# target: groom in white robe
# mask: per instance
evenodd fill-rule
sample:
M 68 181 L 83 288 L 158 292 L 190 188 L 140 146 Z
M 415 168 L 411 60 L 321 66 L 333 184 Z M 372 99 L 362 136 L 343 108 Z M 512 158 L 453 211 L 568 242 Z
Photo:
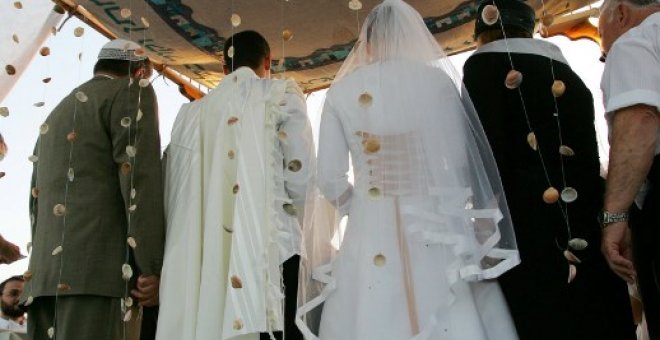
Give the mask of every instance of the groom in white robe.
M 303 94 L 293 80 L 268 80 L 271 62 L 269 45 L 258 32 L 244 31 L 234 35 L 225 44 L 225 77 L 218 86 L 205 97 L 182 107 L 173 128 L 171 142 L 167 150 L 165 199 L 167 223 L 167 237 L 160 291 L 160 309 L 157 340 L 256 339 L 281 338 L 283 329 L 286 339 L 303 339 L 293 323 L 296 305 L 297 276 L 301 238 L 300 224 L 308 185 L 313 172 L 314 146 Z

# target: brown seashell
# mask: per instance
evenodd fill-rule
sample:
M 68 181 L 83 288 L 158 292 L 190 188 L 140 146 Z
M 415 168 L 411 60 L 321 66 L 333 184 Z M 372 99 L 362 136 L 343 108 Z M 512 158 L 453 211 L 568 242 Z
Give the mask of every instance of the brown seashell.
M 51 77 L 47 77 L 47 78 L 42 79 L 42 82 L 45 83 L 49 83 L 52 79 Z
M 301 170 L 302 168 L 302 162 L 299 160 L 295 159 L 289 162 L 287 167 L 289 171 L 293 172 L 297 172 Z
M 523 80 L 523 76 L 522 73 L 516 70 L 512 69 L 508 73 L 505 79 L 505 86 L 509 89 L 515 89 L 519 87 Z
M 575 263 L 581 263 L 581 262 L 578 257 L 569 250 L 565 250 L 563 253 L 564 257 L 570 262 Z
M 76 27 L 73 32 L 75 37 L 81 37 L 84 33 L 84 28 L 82 27 Z
M 33 187 L 31 190 L 31 194 L 33 198 L 38 198 L 39 194 L 39 189 L 37 187 Z
M 230 278 L 232 288 L 239 289 L 243 287 L 242 282 L 242 281 L 238 276 L 234 275 Z
M 12 36 L 12 40 L 16 43 L 19 43 L 19 39 L 18 35 L 14 33 Z
M 22 9 L 23 7 L 22 3 L 19 1 L 15 1 L 17 2 L 13 2 L 15 3 L 13 4 L 16 9 Z
M 381 255 L 380 253 L 375 256 L 374 255 L 373 261 L 375 265 L 381 267 L 385 265 L 386 263 L 386 258 L 382 253 Z
M 571 148 L 565 145 L 561 145 L 559 149 L 559 153 L 564 156 L 574 156 L 575 154 L 574 150 Z
M 6 176 L 6 173 L 4 172 L 0 172 L 0 178 L 2 178 Z
M 4 117 L 8 117 L 9 115 L 9 111 L 8 107 L 0 107 L 0 116 Z
M 569 274 L 567 282 L 570 283 L 573 281 L 576 276 L 577 272 L 577 268 L 575 265 L 571 264 L 569 266 Z
M 131 17 L 132 13 L 132 11 L 128 8 L 122 8 L 120 11 L 120 16 L 125 19 Z
M 131 171 L 132 167 L 130 163 L 126 162 L 124 162 L 121 166 L 120 170 L 123 175 L 128 175 Z
M 42 56 L 46 56 L 50 55 L 50 48 L 48 47 L 42 47 L 39 52 Z
M 235 195 L 236 194 L 239 192 L 240 188 L 239 184 L 235 184 L 232 189 L 232 191 Z
M 529 145 L 533 150 L 537 151 L 538 149 L 538 143 L 534 132 L 530 132 L 527 136 L 527 141 Z
M 32 277 L 33 276 L 32 272 L 28 270 L 29 271 L 25 271 L 23 275 L 23 279 L 26 281 L 29 281 Z
M 8 75 L 15 75 L 16 73 L 16 68 L 12 65 L 8 65 L 10 64 L 6 65 L 5 70 Z
M 234 159 L 235 157 L 235 152 L 233 150 L 229 150 L 228 153 L 228 158 L 230 159 Z
M 290 41 L 293 37 L 293 32 L 287 29 L 282 32 L 282 39 L 285 41 Z
M 381 147 L 380 142 L 376 137 L 371 136 L 366 139 L 363 143 L 364 152 L 367 154 L 371 154 L 375 153 L 379 151 Z
M 283 141 L 284 140 L 288 137 L 288 134 L 283 130 L 278 130 L 277 135 L 278 139 L 279 139 Z
M 65 283 L 60 283 L 57 285 L 57 289 L 60 291 L 67 291 L 71 289 L 71 286 Z
M 233 116 L 228 119 L 227 124 L 231 126 L 232 125 L 236 124 L 239 120 L 239 118 L 234 116 Z
M 241 319 L 235 319 L 233 323 L 233 327 L 235 330 L 239 330 L 243 328 L 243 323 Z
M 53 208 L 53 214 L 56 216 L 60 217 L 65 215 L 66 211 L 66 207 L 62 204 L 56 204 Z
M 563 81 L 559 80 L 555 80 L 553 83 L 551 90 L 554 97 L 559 97 L 563 95 L 565 93 L 566 87 Z
M 74 131 L 72 131 L 68 133 L 66 137 L 67 141 L 71 142 L 75 142 L 76 141 L 78 137 L 76 132 Z
M 548 204 L 553 204 L 557 202 L 559 198 L 559 194 L 558 190 L 553 187 L 550 187 L 544 191 L 543 196 L 543 201 Z
M 368 92 L 364 92 L 359 96 L 358 101 L 361 107 L 365 108 L 371 105 L 373 101 L 373 97 Z

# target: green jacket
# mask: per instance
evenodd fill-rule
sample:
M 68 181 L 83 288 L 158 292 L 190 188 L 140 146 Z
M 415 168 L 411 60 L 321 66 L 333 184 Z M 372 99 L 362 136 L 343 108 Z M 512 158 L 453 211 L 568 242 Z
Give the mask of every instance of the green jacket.
M 59 283 L 67 285 L 59 290 L 62 295 L 95 295 L 113 297 L 124 297 L 126 285 L 122 277 L 122 267 L 129 251 L 134 280 L 138 274 L 160 275 L 163 260 L 165 229 L 164 225 L 163 196 L 157 106 L 152 86 L 141 88 L 136 80 L 129 87 L 129 79 L 110 79 L 103 77 L 95 77 L 77 88 L 54 109 L 40 129 L 41 134 L 34 151 L 39 159 L 34 163 L 30 201 L 32 228 L 32 249 L 29 270 L 32 276 L 27 283 L 23 298 L 55 295 Z M 62 203 L 67 211 L 61 217 L 54 213 L 54 207 Z M 137 149 L 135 158 L 128 157 L 127 145 L 133 145 Z M 129 236 L 135 240 L 136 248 L 131 248 L 127 241 Z M 57 246 L 62 246 L 62 253 L 52 255 Z M 138 121 L 138 104 L 143 115 Z M 130 197 L 134 187 L 134 198 Z

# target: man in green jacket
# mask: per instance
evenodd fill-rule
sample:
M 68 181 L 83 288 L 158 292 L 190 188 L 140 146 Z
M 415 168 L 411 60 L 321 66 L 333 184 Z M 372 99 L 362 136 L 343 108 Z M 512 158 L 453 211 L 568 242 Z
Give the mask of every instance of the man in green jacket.
M 117 39 L 106 44 L 99 54 L 93 78 L 75 89 L 57 105 L 39 129 L 39 138 L 30 161 L 34 162 L 30 204 L 32 228 L 32 254 L 22 301 L 28 309 L 28 339 L 95 340 L 137 339 L 142 308 L 158 305 L 158 290 L 164 243 L 164 222 L 159 132 L 155 93 L 148 81 L 152 68 L 141 47 L 133 42 Z

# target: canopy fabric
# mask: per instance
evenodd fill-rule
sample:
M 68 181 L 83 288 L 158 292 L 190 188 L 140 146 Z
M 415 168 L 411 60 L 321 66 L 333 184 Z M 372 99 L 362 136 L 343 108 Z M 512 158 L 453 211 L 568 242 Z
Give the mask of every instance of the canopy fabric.
M 362 0 L 362 10 L 356 11 L 349 8 L 349 0 L 89 0 L 63 0 L 72 5 L 81 5 L 99 20 L 98 21 L 117 37 L 133 40 L 144 46 L 148 56 L 158 63 L 162 63 L 197 82 L 210 88 L 216 87 L 222 76 L 222 52 L 225 40 L 235 32 L 251 29 L 262 33 L 270 43 L 274 61 L 273 76 L 294 77 L 304 91 L 309 92 L 329 86 L 344 58 L 348 55 L 357 36 L 362 20 L 380 0 Z M 422 14 L 428 27 L 449 54 L 461 52 L 474 46 L 473 23 L 478 1 L 446 0 L 408 0 Z M 545 12 L 557 16 L 588 5 L 593 0 L 545 0 Z M 543 0 L 529 0 L 530 4 L 537 10 L 537 17 L 543 17 Z M 240 18 L 240 25 L 234 27 L 231 20 L 233 13 Z M 286 42 L 283 38 L 283 31 L 291 32 L 294 36 Z

